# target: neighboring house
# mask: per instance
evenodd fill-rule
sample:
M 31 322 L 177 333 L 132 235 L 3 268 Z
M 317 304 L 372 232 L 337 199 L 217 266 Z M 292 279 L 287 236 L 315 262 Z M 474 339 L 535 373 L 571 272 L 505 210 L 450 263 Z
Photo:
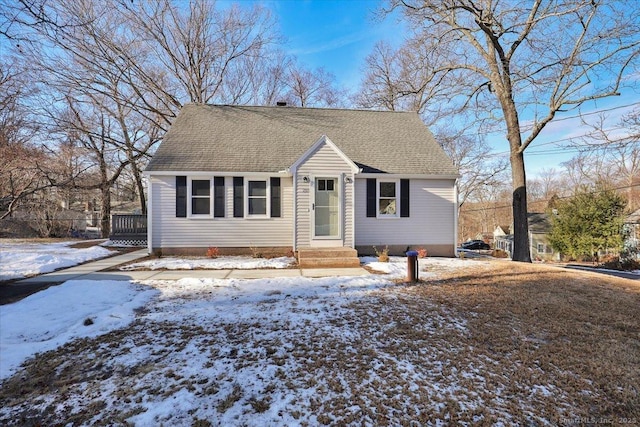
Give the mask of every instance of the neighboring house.
M 493 238 L 494 242 L 495 242 L 497 238 L 511 234 L 511 226 L 503 225 L 499 225 L 494 229 L 493 234 Z
M 634 254 L 638 258 L 640 255 L 639 248 L 640 250 L 640 209 L 632 213 L 625 219 L 624 224 L 625 238 L 624 247 L 625 251 Z
M 527 213 L 529 229 L 530 253 L 533 260 L 545 260 L 547 261 L 560 259 L 560 254 L 555 252 L 549 243 L 548 238 L 552 226 L 550 216 L 545 213 Z M 494 232 L 495 238 L 495 245 L 496 249 L 500 249 L 506 251 L 510 257 L 513 250 L 513 234 L 506 234 L 500 235 L 498 231 L 506 231 L 504 226 L 498 226 Z M 508 227 L 510 230 L 512 227 Z
M 305 248 L 325 247 L 356 248 L 361 254 L 373 252 L 373 245 L 382 250 L 387 244 L 392 253 L 403 253 L 409 248 L 424 247 L 433 256 L 455 256 L 457 219 L 456 169 L 416 113 L 282 107 L 217 106 L 189 104 L 183 107 L 145 171 L 149 179 L 148 246 L 151 252 L 204 254 L 208 246 L 218 247 L 221 253 L 239 253 L 260 248 L 260 253 L 283 252 Z

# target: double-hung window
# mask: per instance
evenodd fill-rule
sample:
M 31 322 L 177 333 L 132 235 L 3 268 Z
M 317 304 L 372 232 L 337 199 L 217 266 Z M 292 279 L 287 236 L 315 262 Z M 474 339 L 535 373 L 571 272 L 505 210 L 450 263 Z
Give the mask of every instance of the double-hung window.
M 247 216 L 261 216 L 263 217 L 268 216 L 269 208 L 268 185 L 266 180 L 247 180 Z
M 191 215 L 196 215 L 211 216 L 211 181 L 208 179 L 191 179 Z
M 377 197 L 378 201 L 377 205 L 378 209 L 377 214 L 378 217 L 398 217 L 399 207 L 399 180 L 394 180 L 388 181 L 382 180 L 378 180 L 378 190 Z

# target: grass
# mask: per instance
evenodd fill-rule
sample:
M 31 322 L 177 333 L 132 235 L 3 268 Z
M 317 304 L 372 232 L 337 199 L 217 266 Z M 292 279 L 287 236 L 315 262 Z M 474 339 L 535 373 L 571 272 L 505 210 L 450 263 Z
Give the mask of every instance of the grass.
M 490 266 L 439 272 L 439 280 L 413 285 L 399 285 L 370 292 L 340 308 L 329 299 L 319 308 L 303 308 L 289 298 L 279 300 L 272 295 L 261 303 L 266 312 L 289 300 L 289 310 L 303 312 L 307 317 L 278 318 L 278 322 L 262 322 L 258 319 L 231 322 L 157 322 L 141 318 L 129 328 L 97 338 L 76 341 L 31 360 L 23 371 L 1 384 L 0 421 L 10 425 L 47 425 L 72 421 L 79 425 L 126 419 L 144 411 L 145 401 L 169 399 L 181 390 L 189 390 L 196 402 L 189 414 L 158 421 L 173 424 L 216 425 L 228 415 L 242 426 L 261 416 L 273 416 L 283 424 L 320 425 L 427 425 L 431 424 L 492 425 L 496 423 L 530 425 L 581 425 L 585 419 L 603 419 L 614 425 L 640 423 L 640 284 L 634 281 L 550 267 L 493 261 Z M 125 366 L 117 361 L 131 352 L 141 355 Z M 197 354 L 206 355 L 207 364 L 199 365 Z M 334 314 L 314 319 L 317 310 Z

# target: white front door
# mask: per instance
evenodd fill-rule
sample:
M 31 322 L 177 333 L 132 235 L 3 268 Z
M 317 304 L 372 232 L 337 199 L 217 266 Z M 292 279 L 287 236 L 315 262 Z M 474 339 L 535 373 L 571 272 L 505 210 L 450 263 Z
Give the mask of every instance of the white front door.
M 341 239 L 341 211 L 339 179 L 335 177 L 316 177 L 314 181 L 314 196 L 312 208 L 313 224 L 313 239 Z

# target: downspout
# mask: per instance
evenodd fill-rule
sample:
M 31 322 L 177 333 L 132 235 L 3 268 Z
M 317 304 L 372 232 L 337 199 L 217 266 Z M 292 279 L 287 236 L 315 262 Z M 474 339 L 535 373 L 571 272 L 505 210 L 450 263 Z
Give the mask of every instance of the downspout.
M 458 257 L 457 249 L 458 233 L 458 207 L 459 199 L 458 201 L 459 196 L 458 191 L 458 177 L 454 181 L 454 234 L 453 232 L 454 238 L 453 245 L 454 253 L 454 257 Z
M 152 196 L 153 192 L 153 181 L 151 175 L 147 175 L 148 183 L 148 188 L 149 190 L 147 196 L 147 240 L 148 254 L 151 255 L 153 246 L 152 241 L 152 227 L 153 209 L 152 211 L 153 200 Z
M 292 239 L 293 245 L 293 252 L 297 251 L 297 209 L 298 205 L 297 198 L 297 169 L 292 171 L 293 185 L 293 241 Z

